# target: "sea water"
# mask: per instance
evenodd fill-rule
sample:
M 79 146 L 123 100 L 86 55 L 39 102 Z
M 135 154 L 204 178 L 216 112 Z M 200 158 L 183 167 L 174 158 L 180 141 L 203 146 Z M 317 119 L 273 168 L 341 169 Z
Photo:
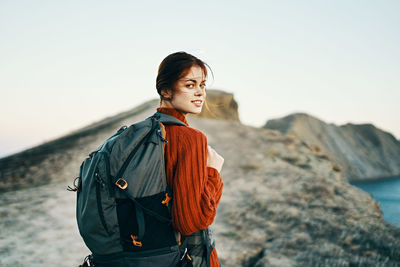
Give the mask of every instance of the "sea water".
M 400 227 L 400 177 L 389 179 L 379 181 L 375 181 L 358 183 L 353 183 L 351 184 L 371 194 L 380 204 L 381 209 L 383 213 L 383 218 L 387 221 L 391 223 Z

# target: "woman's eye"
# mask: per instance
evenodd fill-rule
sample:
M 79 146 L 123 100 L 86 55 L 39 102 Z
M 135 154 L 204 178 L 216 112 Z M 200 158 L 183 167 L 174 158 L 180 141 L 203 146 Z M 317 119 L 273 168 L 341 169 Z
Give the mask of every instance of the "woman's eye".
M 194 88 L 195 84 L 187 84 L 186 87 L 189 88 Z M 202 89 L 205 89 L 206 84 L 205 86 L 205 84 L 201 84 L 198 86 Z

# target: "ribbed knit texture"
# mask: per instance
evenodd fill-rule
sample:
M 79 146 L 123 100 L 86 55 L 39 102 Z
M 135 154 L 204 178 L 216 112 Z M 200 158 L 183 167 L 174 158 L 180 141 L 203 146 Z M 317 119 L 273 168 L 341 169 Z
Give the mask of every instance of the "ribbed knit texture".
M 165 125 L 166 137 L 168 144 L 165 148 L 165 157 L 167 184 L 172 190 L 173 195 L 172 204 L 172 214 L 173 226 L 184 235 L 188 235 L 202 229 L 206 228 L 213 223 L 219 202 L 222 194 L 223 184 L 220 174 L 215 168 L 207 166 L 207 138 L 202 132 L 196 129 L 189 127 L 174 125 Z M 189 126 L 184 114 L 173 108 L 157 108 L 157 111 L 173 116 L 177 118 Z M 213 249 L 211 256 L 211 267 L 219 267 L 216 249 Z

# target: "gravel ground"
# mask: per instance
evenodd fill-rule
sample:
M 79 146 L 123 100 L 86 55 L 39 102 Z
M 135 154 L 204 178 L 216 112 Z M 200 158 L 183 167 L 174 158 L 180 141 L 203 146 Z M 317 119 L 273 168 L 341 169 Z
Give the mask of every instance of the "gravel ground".
M 8 192 L 0 194 L 0 266 L 77 266 L 82 263 L 85 256 L 90 253 L 79 234 L 75 217 L 75 201 L 76 194 L 66 190 L 67 182 L 55 183 L 43 186 L 15 191 Z

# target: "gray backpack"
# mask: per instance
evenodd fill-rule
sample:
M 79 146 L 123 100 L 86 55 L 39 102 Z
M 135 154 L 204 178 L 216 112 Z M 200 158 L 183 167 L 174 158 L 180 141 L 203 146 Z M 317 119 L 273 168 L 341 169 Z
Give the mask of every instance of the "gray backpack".
M 79 231 L 85 243 L 91 252 L 89 266 L 191 266 L 186 253 L 187 249 L 186 242 L 181 242 L 180 234 L 172 228 L 170 211 L 172 194 L 166 182 L 164 159 L 164 147 L 167 142 L 164 133 L 163 124 L 172 124 L 186 126 L 183 122 L 172 116 L 158 112 L 142 121 L 120 129 L 87 157 L 81 164 L 79 175 L 74 182 L 74 187 L 68 190 L 77 192 L 76 214 Z

